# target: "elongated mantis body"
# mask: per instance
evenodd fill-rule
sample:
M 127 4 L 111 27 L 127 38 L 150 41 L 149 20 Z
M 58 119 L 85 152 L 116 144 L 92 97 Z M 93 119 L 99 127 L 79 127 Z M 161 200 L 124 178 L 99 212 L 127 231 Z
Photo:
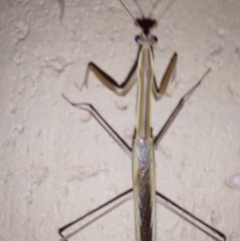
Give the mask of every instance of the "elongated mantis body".
M 135 237 L 136 241 L 156 241 L 156 202 L 158 202 L 206 234 L 214 240 L 227 240 L 224 234 L 202 221 L 160 193 L 156 192 L 155 177 L 155 166 L 154 151 L 175 118 L 183 106 L 203 80 L 210 70 L 210 68 L 195 85 L 183 96 L 162 128 L 155 137 L 152 135 L 152 131 L 150 119 L 151 99 L 151 93 L 156 101 L 160 99 L 164 94 L 171 79 L 174 78 L 177 59 L 177 53 L 174 54 L 158 87 L 156 83 L 153 67 L 153 45 L 157 42 L 157 38 L 150 33 L 151 29 L 157 25 L 156 20 L 142 16 L 142 18 L 134 19 L 135 23 L 141 30 L 141 34 L 135 38 L 139 48 L 137 58 L 126 80 L 119 84 L 96 65 L 90 61 L 87 69 L 84 84 L 87 84 L 88 77 L 90 70 L 98 78 L 100 82 L 117 95 L 122 96 L 126 95 L 130 90 L 133 85 L 137 82 L 138 87 L 137 102 L 136 125 L 132 147 L 130 147 L 104 119 L 92 105 L 87 103 L 73 103 L 67 97 L 63 96 L 71 105 L 78 108 L 89 112 L 108 133 L 126 154 L 132 159 L 133 171 L 133 188 L 128 190 L 111 200 L 74 221 L 59 229 L 59 233 L 62 237 L 62 240 L 67 240 L 81 230 L 114 208 L 120 205 L 127 200 L 126 196 L 133 191 L 135 222 Z M 88 216 L 111 204 L 115 204 L 117 200 L 119 203 L 112 207 L 107 211 L 95 218 L 91 221 L 65 236 L 63 235 L 63 231 L 78 223 Z M 119 0 L 123 5 L 126 8 L 124 4 Z

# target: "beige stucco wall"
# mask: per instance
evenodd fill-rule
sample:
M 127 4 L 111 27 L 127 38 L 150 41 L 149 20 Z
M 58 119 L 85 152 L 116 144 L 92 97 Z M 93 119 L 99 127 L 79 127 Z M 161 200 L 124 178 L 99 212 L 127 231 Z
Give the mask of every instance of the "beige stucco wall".
M 87 63 L 93 61 L 105 70 L 120 83 L 126 75 L 135 57 L 137 47 L 133 37 L 139 33 L 132 20 L 117 0 L 90 1 L 84 0 L 76 0 L 66 1 L 65 12 L 63 20 L 65 27 L 59 21 L 60 8 L 57 2 L 45 0 L 40 1 L 20 0 L 18 1 L 0 1 L 0 202 L 0 240 L 8 241 L 59 240 L 56 229 L 131 187 L 131 162 L 127 157 L 97 123 L 84 112 L 74 109 L 61 97 L 61 93 L 66 94 L 72 101 L 92 103 L 127 142 L 131 144 L 131 138 L 134 128 L 136 97 L 136 88 L 123 98 L 117 97 L 101 85 L 92 74 L 90 77 L 89 88 L 79 92 L 74 85 L 82 83 Z M 159 37 L 159 42 L 155 49 L 155 71 L 159 81 L 172 55 L 175 51 L 179 54 L 176 80 L 168 96 L 157 103 L 153 102 L 152 119 L 155 134 L 165 121 L 182 95 L 200 78 L 207 68 L 212 67 L 211 72 L 182 111 L 161 143 L 160 148 L 156 151 L 157 175 L 157 188 L 163 193 L 225 233 L 231 241 L 240 241 L 240 17 L 240 0 L 204 0 L 200 1 L 177 0 L 161 20 L 158 27 L 154 32 Z M 133 209 L 130 201 L 82 232 L 71 240 L 134 240 Z M 157 215 L 158 219 L 158 240 L 206 240 L 205 237 L 164 209 L 159 208 Z M 137 9 L 131 0 L 124 0 L 135 17 Z M 161 2 L 153 15 L 158 17 L 168 1 Z M 145 1 L 140 1 L 146 14 L 152 6 Z

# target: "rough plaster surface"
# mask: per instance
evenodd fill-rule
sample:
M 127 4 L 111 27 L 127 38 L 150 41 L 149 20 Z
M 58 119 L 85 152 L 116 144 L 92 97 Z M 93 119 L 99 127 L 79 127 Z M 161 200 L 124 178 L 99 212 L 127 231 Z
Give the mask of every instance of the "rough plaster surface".
M 126 12 L 117 0 L 94 1 L 80 0 L 67 0 L 63 20 L 65 27 L 59 21 L 60 8 L 56 1 L 9 0 L 0 2 L 0 149 L 0 240 L 9 241 L 58 240 L 57 228 L 76 218 L 125 190 L 131 186 L 131 163 L 128 158 L 94 120 L 87 114 L 73 108 L 60 96 L 63 92 L 72 100 L 92 103 L 127 142 L 131 143 L 134 124 L 136 87 L 124 98 L 117 97 L 101 85 L 92 74 L 90 77 L 89 88 L 80 92 L 74 87 L 75 82 L 82 84 L 87 63 L 92 60 L 105 70 L 119 82 L 123 80 L 135 58 L 137 47 L 133 37 L 139 32 Z M 240 0 L 204 0 L 200 1 L 177 0 L 161 20 L 158 27 L 154 32 L 159 37 L 159 42 L 155 49 L 155 68 L 159 81 L 172 55 L 175 51 L 179 54 L 177 77 L 169 95 L 158 103 L 153 102 L 152 115 L 154 134 L 158 131 L 180 98 L 199 78 L 211 66 L 212 71 L 182 111 L 166 135 L 156 153 L 157 172 L 157 186 L 160 191 L 217 228 L 223 231 L 231 241 L 240 241 L 240 30 Z M 87 229 L 71 240 L 134 240 L 133 205 L 130 201 Z M 158 219 L 158 240 L 206 240 L 206 237 L 159 206 L 157 215 Z M 134 16 L 138 12 L 136 7 L 131 0 L 125 2 Z M 168 1 L 163 1 L 152 15 L 159 16 Z M 147 14 L 151 6 L 150 1 L 139 1 Z

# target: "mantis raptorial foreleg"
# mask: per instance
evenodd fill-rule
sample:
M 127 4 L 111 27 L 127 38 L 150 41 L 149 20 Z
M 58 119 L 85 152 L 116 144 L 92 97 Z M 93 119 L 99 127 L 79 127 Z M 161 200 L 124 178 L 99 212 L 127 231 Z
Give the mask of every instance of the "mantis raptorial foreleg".
M 88 86 L 88 82 L 89 72 L 91 71 L 103 85 L 116 94 L 116 95 L 121 96 L 125 96 L 130 90 L 137 80 L 137 76 L 136 72 L 137 66 L 137 60 L 136 60 L 133 65 L 128 75 L 124 81 L 120 84 L 95 64 L 92 62 L 89 63 L 86 71 L 85 78 L 83 84 L 81 88 L 85 85 Z M 152 92 L 155 99 L 155 100 L 159 100 L 165 93 L 168 85 L 170 81 L 174 78 L 175 74 L 177 58 L 177 54 L 175 52 L 173 56 L 171 59 L 163 77 L 160 83 L 160 85 L 158 88 L 154 76 L 154 83 L 152 86 Z M 139 56 L 139 52 L 138 55 L 136 56 Z
M 116 83 L 118 82 L 116 81 L 104 71 L 95 64 L 92 62 L 89 63 L 87 68 L 86 71 L 85 78 L 83 84 L 81 88 L 85 85 L 87 88 L 88 84 L 88 80 L 89 72 L 91 71 L 103 85 L 113 92 L 117 95 L 119 96 L 123 96 L 127 94 L 130 90 L 131 88 L 137 80 L 136 70 L 137 66 L 137 58 L 133 65 L 129 72 L 129 73 L 125 80 L 120 84 Z
M 157 86 L 156 81 L 154 76 L 154 79 L 152 87 L 152 91 L 154 98 L 156 101 L 160 99 L 166 92 L 168 86 L 172 79 L 173 80 L 175 77 L 176 71 L 177 55 L 175 52 L 171 59 L 163 77 L 160 83 L 159 89 Z

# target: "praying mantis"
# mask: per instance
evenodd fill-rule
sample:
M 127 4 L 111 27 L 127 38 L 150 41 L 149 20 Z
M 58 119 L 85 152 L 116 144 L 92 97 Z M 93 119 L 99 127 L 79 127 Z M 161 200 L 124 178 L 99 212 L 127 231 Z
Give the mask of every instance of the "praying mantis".
M 159 86 L 157 85 L 153 67 L 153 47 L 157 42 L 157 37 L 151 34 L 151 30 L 157 25 L 157 21 L 149 17 L 144 16 L 141 9 L 136 0 L 134 1 L 142 12 L 142 17 L 135 19 L 125 6 L 121 0 L 119 1 L 132 17 L 136 25 L 140 28 L 141 32 L 135 39 L 139 46 L 137 58 L 130 71 L 126 79 L 120 84 L 95 64 L 91 61 L 88 65 L 83 85 L 87 85 L 89 73 L 92 72 L 102 84 L 115 94 L 119 96 L 124 96 L 128 93 L 135 83 L 137 83 L 138 89 L 137 100 L 136 123 L 135 132 L 133 138 L 132 147 L 130 147 L 99 113 L 94 106 L 88 103 L 75 103 L 71 101 L 63 94 L 64 99 L 76 108 L 89 112 L 93 117 L 107 132 L 124 152 L 132 161 L 133 187 L 124 192 L 88 213 L 59 229 L 59 233 L 62 237 L 62 241 L 67 240 L 78 232 L 110 211 L 128 200 L 127 196 L 133 192 L 135 224 L 135 237 L 136 241 L 156 241 L 156 203 L 159 203 L 206 234 L 214 240 L 226 240 L 225 235 L 216 229 L 201 220 L 162 194 L 156 191 L 154 151 L 157 147 L 174 120 L 184 105 L 210 71 L 209 68 L 200 79 L 181 99 L 164 125 L 157 135 L 153 137 L 151 123 L 151 94 L 156 101 L 160 100 L 166 92 L 169 83 L 175 76 L 177 57 L 176 52 L 172 57 Z M 66 235 L 62 235 L 64 231 L 83 220 L 91 214 L 95 213 L 103 208 L 115 204 L 109 209 L 76 230 Z

